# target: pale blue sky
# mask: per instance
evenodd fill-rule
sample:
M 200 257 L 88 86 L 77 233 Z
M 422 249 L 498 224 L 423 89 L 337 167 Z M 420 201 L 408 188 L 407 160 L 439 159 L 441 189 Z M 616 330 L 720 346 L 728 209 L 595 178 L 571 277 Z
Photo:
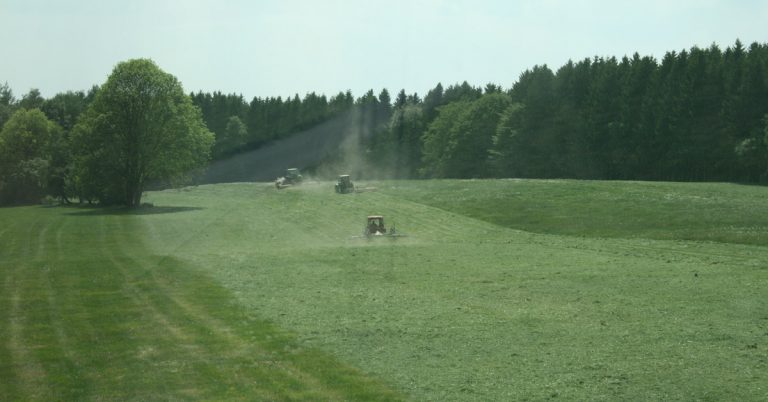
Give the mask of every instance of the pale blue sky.
M 571 59 L 639 53 L 660 58 L 666 51 L 708 46 L 714 42 L 725 48 L 739 38 L 745 43 L 768 42 L 768 0 L 657 0 L 635 1 L 587 0 L 578 1 L 404 0 L 379 1 L 351 0 L 284 0 L 280 1 L 214 0 L 0 0 L 0 83 L 7 82 L 18 97 L 36 86 L 46 98 L 67 90 L 82 90 L 104 82 L 116 63 L 138 57 L 152 58 L 161 68 L 179 78 L 187 92 L 200 90 L 242 93 L 247 98 L 315 92 L 331 95 L 350 88 L 357 97 L 368 89 L 425 93 L 439 81 L 446 85 L 466 80 L 475 86 L 493 82 L 509 88 L 526 68 L 545 63 L 554 69 Z

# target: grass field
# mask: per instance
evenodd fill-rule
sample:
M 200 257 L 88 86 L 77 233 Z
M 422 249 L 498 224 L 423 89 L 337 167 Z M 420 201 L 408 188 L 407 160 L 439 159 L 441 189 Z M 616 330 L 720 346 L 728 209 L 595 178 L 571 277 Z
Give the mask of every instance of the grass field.
M 0 400 L 101 399 L 506 400 L 764 400 L 768 398 L 768 196 L 767 188 L 720 184 L 499 180 L 491 181 L 402 181 L 363 183 L 379 190 L 351 195 L 333 195 L 331 183 L 315 183 L 280 191 L 265 183 L 214 185 L 150 193 L 145 197 L 156 207 L 133 212 L 75 207 L 25 207 L 0 210 Z M 370 240 L 359 238 L 366 214 L 382 214 L 408 237 Z

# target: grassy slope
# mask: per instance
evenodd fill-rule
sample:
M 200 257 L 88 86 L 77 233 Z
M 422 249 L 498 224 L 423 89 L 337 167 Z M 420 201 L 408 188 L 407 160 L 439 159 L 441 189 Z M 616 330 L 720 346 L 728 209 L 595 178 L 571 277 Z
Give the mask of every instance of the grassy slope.
M 152 220 L 150 216 L 127 214 L 112 210 L 31 207 L 1 209 L 0 252 L 0 400 L 60 400 L 291 399 L 325 400 L 354 399 L 399 399 L 395 392 L 317 349 L 304 347 L 290 334 L 257 317 L 236 304 L 232 294 L 203 273 L 186 268 L 172 255 L 155 255 L 145 247 L 143 219 Z
M 625 399 L 643 395 L 652 399 L 703 398 L 763 399 L 766 391 L 758 386 L 765 379 L 768 318 L 766 299 L 766 249 L 757 246 L 639 239 L 601 239 L 529 234 L 425 205 L 458 198 L 455 186 L 479 186 L 489 195 L 506 192 L 514 182 L 446 182 L 380 182 L 380 191 L 339 197 L 330 193 L 330 184 L 297 188 L 278 193 L 263 184 L 203 187 L 185 194 L 166 192 L 151 196 L 158 204 L 202 206 L 199 216 L 205 220 L 208 211 L 217 211 L 198 233 L 187 230 L 190 219 L 165 214 L 151 229 L 154 244 L 172 248 L 161 252 L 185 256 L 190 265 L 203 267 L 236 293 L 243 304 L 299 334 L 303 342 L 330 351 L 375 376 L 389 380 L 417 399 L 467 399 L 544 398 L 556 395 L 574 399 Z M 409 238 L 370 242 L 350 237 L 360 232 L 365 214 L 380 213 L 395 220 Z M 579 183 L 565 182 L 566 187 L 549 188 L 555 195 L 589 197 Z M 748 209 L 765 190 L 752 187 L 753 195 L 733 197 L 733 208 Z M 600 210 L 593 219 L 620 224 L 626 215 Z M 679 199 L 706 193 L 706 188 L 679 186 Z M 631 192 L 646 184 L 611 183 L 616 193 Z M 655 230 L 655 211 L 668 206 L 648 207 L 646 230 Z M 644 191 L 649 200 L 664 199 L 667 189 Z M 190 234 L 171 245 L 162 239 L 181 232 Z M 496 197 L 479 198 L 474 205 L 495 205 Z M 530 210 L 543 221 L 549 212 Z M 736 226 L 725 217 L 715 225 Z M 758 217 L 754 225 L 765 226 L 765 218 Z M 670 221 L 668 230 L 681 230 Z
M 768 252 L 764 246 L 768 216 L 762 212 L 766 189 L 715 184 L 697 185 L 630 183 L 511 181 L 378 182 L 379 191 L 338 197 L 328 182 L 277 192 L 267 184 L 232 184 L 153 193 L 147 198 L 160 207 L 145 215 L 68 215 L 71 209 L 24 208 L 0 210 L 0 219 L 14 224 L 0 229 L 0 240 L 14 244 L 0 259 L 3 281 L 0 315 L 0 363 L 1 378 L 0 395 L 46 397 L 58 392 L 73 397 L 139 398 L 148 395 L 220 397 L 263 394 L 278 398 L 337 399 L 364 399 L 371 395 L 394 396 L 372 378 L 379 378 L 417 400 L 530 399 L 562 398 L 584 400 L 648 399 L 765 399 L 768 334 Z M 369 241 L 357 238 L 366 214 L 382 213 L 410 237 Z M 283 370 L 240 371 L 264 354 L 277 355 Z M 362 370 L 368 378 L 315 351 L 317 347 Z M 324 375 L 316 373 L 326 360 L 339 367 Z M 252 383 L 261 377 L 280 385 L 263 387 Z M 679 241 L 684 238 L 721 240 L 729 243 Z M 251 335 L 257 327 L 266 335 Z M 295 340 L 278 327 L 296 334 Z
M 693 240 L 762 245 L 768 247 L 768 219 L 766 219 L 765 188 L 760 187 L 718 183 L 687 183 L 548 180 L 447 180 L 443 181 L 395 182 L 391 184 L 398 196 L 504 226 L 532 232 L 597 237 L 646 238 L 668 240 Z

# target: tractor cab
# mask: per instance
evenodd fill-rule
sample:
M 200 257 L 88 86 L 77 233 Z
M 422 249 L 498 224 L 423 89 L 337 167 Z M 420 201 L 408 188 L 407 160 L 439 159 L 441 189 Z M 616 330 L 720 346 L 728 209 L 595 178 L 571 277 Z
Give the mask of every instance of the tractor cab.
M 355 192 L 355 188 L 353 183 L 352 183 L 349 175 L 340 175 L 336 184 L 335 185 L 335 192 L 341 194 L 345 194 Z
M 367 216 L 367 223 L 365 233 L 367 236 L 374 235 L 385 235 L 387 232 L 384 223 L 383 216 L 377 215 Z
M 385 227 L 383 215 L 371 215 L 367 217 L 366 224 L 363 233 L 364 237 L 370 239 L 374 237 L 383 238 L 397 238 L 407 236 L 396 231 L 394 224 L 388 229 Z
M 285 176 L 277 178 L 275 182 L 276 189 L 280 189 L 301 183 L 303 179 L 303 177 L 300 173 L 299 169 L 295 168 L 288 168 L 286 172 Z
M 291 182 L 296 183 L 300 182 L 303 178 L 298 169 L 296 168 L 288 168 L 286 172 L 286 179 L 289 179 Z

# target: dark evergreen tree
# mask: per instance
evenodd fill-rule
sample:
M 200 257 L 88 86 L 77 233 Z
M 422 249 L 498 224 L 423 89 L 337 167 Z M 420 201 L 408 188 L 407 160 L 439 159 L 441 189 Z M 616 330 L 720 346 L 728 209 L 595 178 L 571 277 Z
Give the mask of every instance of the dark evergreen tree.
M 382 120 L 387 121 L 391 118 L 392 112 L 392 106 L 391 99 L 389 93 L 385 87 L 379 94 L 378 99 L 378 119 Z
M 394 106 L 396 108 L 400 108 L 404 106 L 407 102 L 407 97 L 406 93 L 404 89 L 403 89 L 398 93 Z
M 444 104 L 443 95 L 444 92 L 441 83 L 438 83 L 435 88 L 427 92 L 424 98 L 423 104 L 424 110 L 424 116 L 426 124 L 429 124 L 436 117 L 437 113 L 437 108 Z

